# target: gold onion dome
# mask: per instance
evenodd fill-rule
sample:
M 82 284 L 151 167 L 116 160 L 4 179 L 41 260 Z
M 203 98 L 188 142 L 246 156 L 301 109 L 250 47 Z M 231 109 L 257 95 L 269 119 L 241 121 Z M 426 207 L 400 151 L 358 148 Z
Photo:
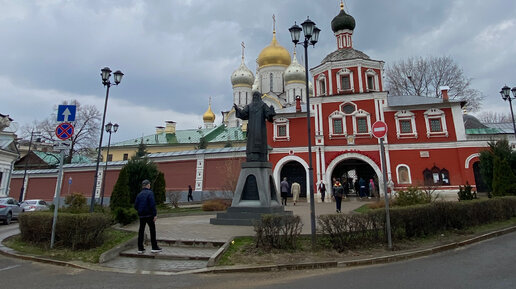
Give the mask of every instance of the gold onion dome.
M 257 61 L 260 68 L 265 66 L 276 65 L 288 66 L 291 62 L 291 58 L 289 53 L 287 49 L 286 49 L 277 42 L 276 37 L 276 33 L 274 30 L 272 40 L 270 44 L 261 51 L 258 57 Z
M 207 110 L 203 115 L 203 120 L 204 122 L 213 123 L 215 120 L 215 115 L 211 109 L 211 102 Z
M 254 82 L 254 76 L 251 70 L 248 69 L 244 62 L 244 58 L 242 56 L 242 60 L 241 64 L 238 69 L 237 69 L 232 73 L 231 78 L 231 82 L 233 86 L 241 85 L 252 86 Z
M 302 65 L 298 63 L 295 49 L 294 51 L 292 61 L 292 62 L 287 68 L 284 73 L 284 79 L 286 83 L 288 83 L 294 81 L 302 81 L 304 82 L 306 78 L 305 73 L 305 69 Z

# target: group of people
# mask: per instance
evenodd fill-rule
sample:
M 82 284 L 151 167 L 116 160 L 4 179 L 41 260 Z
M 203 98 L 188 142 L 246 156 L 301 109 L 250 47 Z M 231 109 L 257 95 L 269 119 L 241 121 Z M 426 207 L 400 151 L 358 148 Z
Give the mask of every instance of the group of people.
M 290 194 L 293 198 L 293 203 L 295 206 L 298 200 L 299 200 L 299 196 L 301 191 L 301 187 L 299 183 L 295 182 L 290 185 L 289 184 L 286 177 L 285 176 L 280 184 L 280 190 L 282 201 L 282 205 L 287 206 L 287 200 Z
M 333 178 L 332 192 L 332 196 L 335 200 L 336 204 L 336 212 L 339 213 L 341 212 L 342 199 L 348 197 L 350 190 L 350 183 L 347 179 L 342 184 L 338 178 Z M 353 187 L 355 191 L 358 195 L 360 199 L 366 198 L 371 199 L 371 196 L 378 197 L 376 186 L 373 179 L 370 179 L 368 184 L 363 178 L 360 178 L 354 182 Z M 319 190 L 321 193 L 321 198 L 324 203 L 325 188 L 324 183 L 321 182 L 319 186 Z

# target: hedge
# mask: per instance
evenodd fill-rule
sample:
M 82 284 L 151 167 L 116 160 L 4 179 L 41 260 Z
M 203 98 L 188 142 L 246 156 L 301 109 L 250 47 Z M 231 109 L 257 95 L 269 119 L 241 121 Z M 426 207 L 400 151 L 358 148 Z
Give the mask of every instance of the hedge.
M 436 202 L 424 205 L 390 208 L 390 215 L 392 238 L 396 240 L 432 235 L 448 230 L 460 230 L 475 226 L 509 219 L 516 216 L 516 197 L 505 197 L 486 200 L 476 200 L 464 202 Z M 323 234 L 327 236 L 335 249 L 340 252 L 363 244 L 380 242 L 386 240 L 385 227 L 385 209 L 377 209 L 364 214 L 353 214 L 349 215 L 343 214 L 321 215 L 318 219 L 319 227 Z
M 72 250 L 87 249 L 99 246 L 104 242 L 104 232 L 111 224 L 111 219 L 109 215 L 94 213 L 77 214 L 65 213 L 59 213 L 56 225 L 55 238 L 55 246 L 60 247 L 71 248 Z M 50 244 L 53 218 L 53 213 L 49 212 L 28 212 L 20 215 L 19 222 L 19 226 L 21 233 L 21 239 L 26 242 L 37 244 Z

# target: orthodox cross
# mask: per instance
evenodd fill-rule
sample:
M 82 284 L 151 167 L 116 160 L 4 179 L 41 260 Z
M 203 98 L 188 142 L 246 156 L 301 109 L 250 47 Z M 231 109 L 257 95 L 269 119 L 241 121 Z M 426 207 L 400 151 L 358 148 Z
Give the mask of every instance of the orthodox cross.
M 274 13 L 272 17 L 273 21 L 273 30 L 275 33 L 275 27 L 276 19 L 275 21 L 275 16 Z
M 245 44 L 242 40 L 241 47 L 242 45 L 242 60 L 244 60 L 244 52 L 245 48 Z

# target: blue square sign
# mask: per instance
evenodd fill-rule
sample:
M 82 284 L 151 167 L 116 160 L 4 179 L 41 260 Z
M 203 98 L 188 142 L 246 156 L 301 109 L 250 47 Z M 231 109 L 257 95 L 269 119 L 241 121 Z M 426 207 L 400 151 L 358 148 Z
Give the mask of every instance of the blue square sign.
M 75 121 L 76 111 L 76 106 L 74 105 L 58 105 L 57 121 L 64 122 L 71 122 Z

